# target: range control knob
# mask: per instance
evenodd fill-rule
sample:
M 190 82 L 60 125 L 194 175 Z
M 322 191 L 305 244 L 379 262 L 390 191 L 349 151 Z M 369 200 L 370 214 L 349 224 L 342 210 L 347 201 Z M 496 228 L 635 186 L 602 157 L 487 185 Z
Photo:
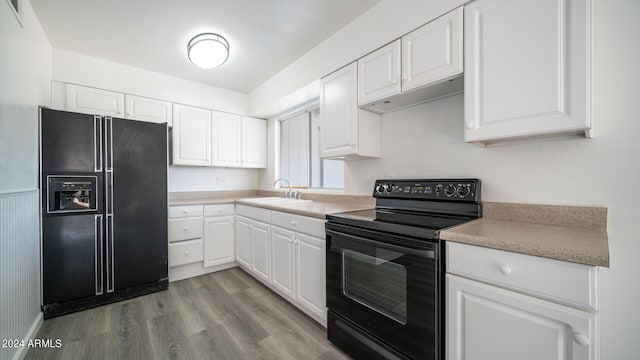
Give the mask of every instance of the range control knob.
M 390 185 L 388 184 L 384 184 L 382 185 L 383 191 L 384 194 L 389 194 L 391 191 Z
M 451 184 L 447 184 L 444 189 L 444 193 L 447 197 L 451 197 L 455 195 L 457 189 L 456 188 L 456 187 Z
M 375 189 L 376 193 L 381 194 L 383 193 L 384 189 L 382 184 L 378 184 Z
M 438 196 L 442 193 L 443 189 L 443 185 L 441 184 L 437 184 L 435 188 L 435 195 Z
M 458 194 L 460 198 L 463 198 L 468 195 L 471 191 L 469 186 L 461 186 L 459 189 Z

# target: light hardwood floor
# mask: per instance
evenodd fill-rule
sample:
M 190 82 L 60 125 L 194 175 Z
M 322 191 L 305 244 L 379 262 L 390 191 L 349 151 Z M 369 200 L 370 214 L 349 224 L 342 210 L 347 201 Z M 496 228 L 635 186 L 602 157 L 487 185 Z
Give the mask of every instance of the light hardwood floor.
M 296 359 L 348 359 L 348 357 L 327 341 L 325 329 L 267 288 L 238 268 L 227 270 L 171 283 L 168 290 L 47 320 L 43 324 L 37 335 L 41 339 L 62 339 L 62 347 L 58 349 L 31 348 L 28 352 L 25 359 Z

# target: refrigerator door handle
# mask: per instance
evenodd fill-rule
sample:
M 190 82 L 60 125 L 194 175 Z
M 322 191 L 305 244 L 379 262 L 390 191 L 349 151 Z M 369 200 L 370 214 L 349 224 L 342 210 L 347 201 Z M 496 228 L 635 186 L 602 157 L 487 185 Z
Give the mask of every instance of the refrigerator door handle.
M 104 125 L 104 130 L 105 134 L 104 141 L 105 165 L 105 171 L 113 171 L 113 143 L 112 118 L 109 116 L 105 116 Z
M 113 248 L 114 244 L 113 239 L 113 215 L 106 215 L 106 248 L 106 263 L 107 272 L 106 270 L 107 288 L 107 293 L 114 292 L 114 255 Z
M 94 168 L 95 172 L 103 172 L 103 158 L 102 154 L 103 148 L 102 125 L 102 117 L 98 115 L 94 115 Z
M 113 215 L 113 202 L 114 184 L 113 179 L 114 181 L 114 176 L 113 171 L 107 171 L 105 174 L 105 202 L 106 206 L 105 207 L 105 211 L 106 215 Z
M 103 234 L 103 215 L 95 215 L 95 237 L 96 241 L 95 254 L 95 265 L 96 295 L 100 295 L 103 294 L 103 271 L 104 267 L 103 260 L 103 241 L 104 243 Z

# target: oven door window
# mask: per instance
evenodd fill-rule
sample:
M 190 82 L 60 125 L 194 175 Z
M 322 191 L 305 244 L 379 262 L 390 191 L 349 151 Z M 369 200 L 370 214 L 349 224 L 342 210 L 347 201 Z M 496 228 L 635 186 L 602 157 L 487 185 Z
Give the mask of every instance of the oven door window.
M 391 261 L 405 255 L 398 252 L 382 249 L 378 249 L 375 257 L 349 250 L 342 250 L 342 261 L 343 277 L 342 292 L 347 297 L 403 325 L 407 323 L 407 270 L 404 266 Z

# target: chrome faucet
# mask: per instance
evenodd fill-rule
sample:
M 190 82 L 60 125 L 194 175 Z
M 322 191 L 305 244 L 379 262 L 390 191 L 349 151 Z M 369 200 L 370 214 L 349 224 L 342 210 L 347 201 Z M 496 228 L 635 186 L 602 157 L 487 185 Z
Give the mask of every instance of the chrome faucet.
M 287 179 L 283 178 L 279 178 L 273 181 L 275 182 L 273 183 L 274 187 L 276 186 L 278 182 L 282 181 L 286 182 L 289 189 L 289 190 L 284 193 L 284 197 L 287 198 L 291 198 L 292 194 L 292 189 L 290 183 Z

